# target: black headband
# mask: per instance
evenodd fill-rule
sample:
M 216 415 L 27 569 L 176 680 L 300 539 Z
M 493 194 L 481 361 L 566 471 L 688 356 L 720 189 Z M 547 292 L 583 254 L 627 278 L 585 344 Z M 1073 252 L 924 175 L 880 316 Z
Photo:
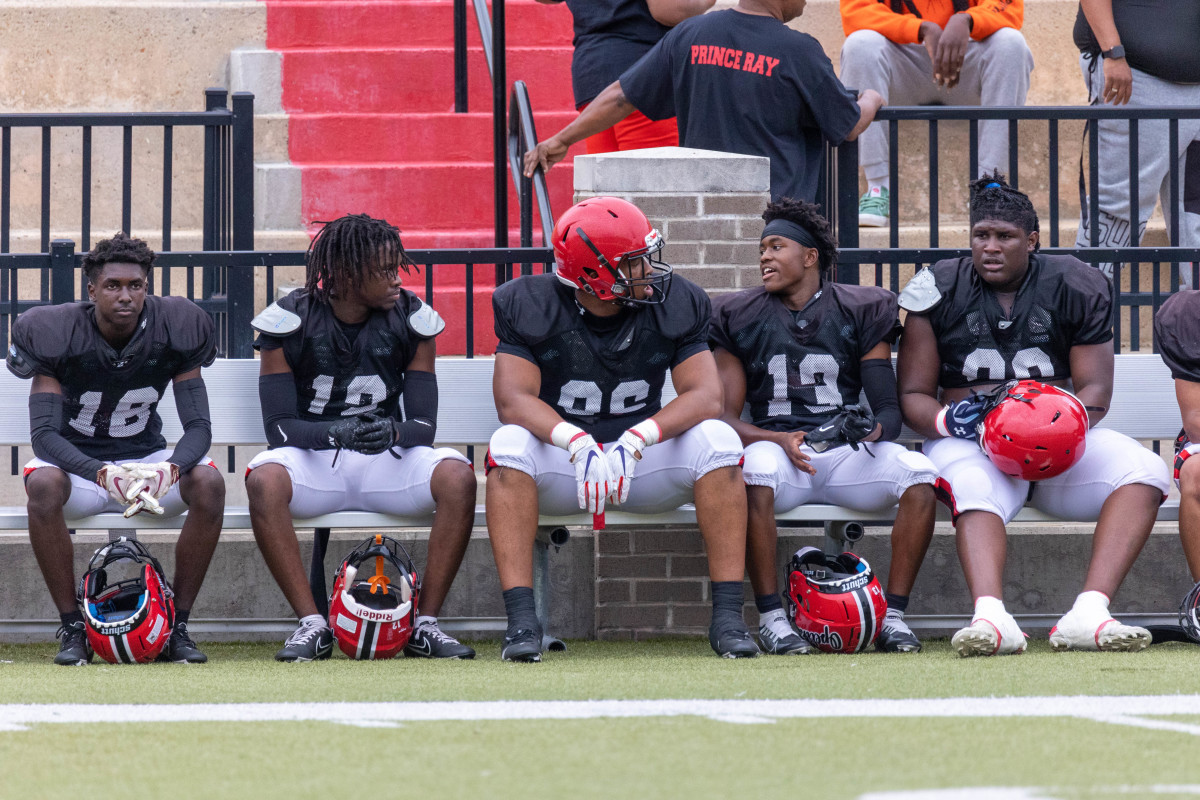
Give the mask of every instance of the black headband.
M 775 235 L 790 239 L 808 248 L 819 249 L 816 239 L 806 228 L 792 221 L 780 218 L 776 218 L 766 224 L 760 237 L 760 241 L 770 236 Z

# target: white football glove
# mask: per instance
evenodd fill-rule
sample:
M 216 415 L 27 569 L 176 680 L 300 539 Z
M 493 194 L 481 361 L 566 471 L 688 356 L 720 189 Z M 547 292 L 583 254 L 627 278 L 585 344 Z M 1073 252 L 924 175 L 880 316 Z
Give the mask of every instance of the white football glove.
M 123 504 L 128 504 L 134 501 L 147 484 L 146 478 L 130 467 L 139 465 L 119 465 L 107 464 L 97 472 L 96 483 L 106 489 L 111 498 Z
M 570 452 L 570 462 L 575 466 L 577 485 L 577 499 L 580 508 L 589 511 L 595 515 L 603 514 L 606 497 L 609 493 L 611 484 L 608 462 L 600 444 L 596 443 L 593 437 L 578 427 L 566 422 L 561 422 L 552 431 L 552 443 Z
M 165 510 L 147 489 L 143 489 L 136 498 L 123 513 L 124 518 L 128 518 L 142 511 L 147 511 L 155 515 L 161 515 L 165 513 Z
M 624 432 L 618 440 L 606 454 L 611 478 L 609 501 L 615 504 L 624 503 L 628 498 L 636 466 L 642 457 L 642 452 L 645 448 L 657 443 L 661 437 L 661 429 L 653 419 L 647 419 Z
M 180 478 L 179 468 L 176 464 L 164 461 L 152 463 L 134 463 L 122 465 L 137 477 L 144 481 L 144 489 L 156 500 L 161 499 Z

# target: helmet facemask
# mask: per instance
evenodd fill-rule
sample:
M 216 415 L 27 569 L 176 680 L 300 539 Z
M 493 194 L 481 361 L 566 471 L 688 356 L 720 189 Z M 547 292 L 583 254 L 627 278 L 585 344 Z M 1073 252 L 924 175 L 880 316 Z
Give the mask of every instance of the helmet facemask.
M 665 301 L 669 290 L 673 268 L 660 257 L 665 242 L 656 228 L 648 233 L 643 247 L 620 254 L 614 265 L 590 239 L 583 227 L 579 226 L 574 231 L 597 259 L 597 268 L 584 267 L 582 271 L 583 289 L 589 293 L 625 306 L 657 305 Z M 644 258 L 645 266 L 641 277 L 632 277 L 635 261 Z M 638 297 L 638 286 L 648 290 L 648 296 Z M 611 297 L 601 296 L 606 291 Z

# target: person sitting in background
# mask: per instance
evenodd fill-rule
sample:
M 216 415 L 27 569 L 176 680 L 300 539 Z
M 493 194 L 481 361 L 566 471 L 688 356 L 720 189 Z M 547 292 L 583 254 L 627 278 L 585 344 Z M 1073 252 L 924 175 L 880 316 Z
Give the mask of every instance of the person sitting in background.
M 936 103 L 949 105 L 1024 106 L 1034 60 L 1021 32 L 1024 0 L 839 0 L 845 38 L 840 59 L 841 79 L 846 86 L 877 91 L 887 104 L 904 106 Z M 868 188 L 860 201 L 859 226 L 888 226 L 890 209 L 889 149 L 886 128 L 876 121 L 861 135 L 860 158 Z M 1008 122 L 994 121 L 979 124 L 979 175 L 1009 168 Z

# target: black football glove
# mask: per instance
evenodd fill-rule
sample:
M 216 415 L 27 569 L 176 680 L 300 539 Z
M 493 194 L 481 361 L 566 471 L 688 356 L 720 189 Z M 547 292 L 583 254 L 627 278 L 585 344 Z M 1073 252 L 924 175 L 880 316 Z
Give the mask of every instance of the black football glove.
M 815 452 L 822 453 L 834 447 L 848 445 L 857 450 L 860 442 L 872 432 L 876 425 L 876 419 L 870 410 L 858 405 L 850 405 L 818 427 L 806 433 L 804 442 Z
M 329 443 L 333 447 L 342 448 L 370 455 L 378 454 L 386 451 L 394 441 L 394 430 L 391 419 L 369 415 L 360 415 L 335 422 L 328 430 Z

